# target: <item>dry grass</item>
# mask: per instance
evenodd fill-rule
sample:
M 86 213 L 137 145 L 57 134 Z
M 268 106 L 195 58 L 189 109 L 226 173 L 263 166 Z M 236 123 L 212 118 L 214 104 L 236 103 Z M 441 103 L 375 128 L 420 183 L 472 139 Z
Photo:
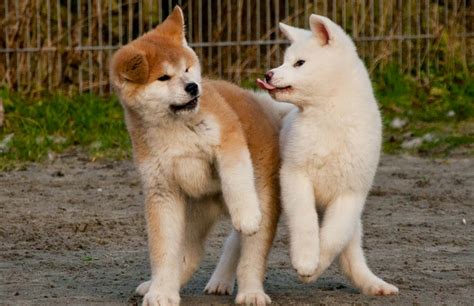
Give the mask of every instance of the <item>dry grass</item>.
M 109 45 L 115 48 L 155 26 L 177 2 L 181 3 L 187 18 L 188 39 L 191 43 L 204 42 L 277 40 L 282 38 L 275 26 L 280 21 L 302 27 L 307 26 L 308 14 L 315 12 L 328 16 L 340 24 L 355 38 L 361 55 L 366 61 L 371 72 L 394 63 L 404 72 L 425 81 L 430 81 L 430 71 L 435 70 L 451 71 L 468 70 L 473 61 L 474 38 L 464 34 L 474 32 L 472 21 L 474 14 L 471 1 L 454 0 L 448 1 L 382 0 L 346 1 L 281 1 L 225 0 L 221 1 L 199 0 L 192 1 L 82 0 L 27 0 L 13 1 L 0 2 L 0 12 L 5 12 L 5 17 L 0 20 L 0 49 L 17 49 L 13 52 L 0 53 L 0 84 L 16 91 L 32 95 L 46 91 L 61 91 L 69 94 L 88 91 L 108 93 L 108 60 L 113 50 L 103 47 Z M 205 74 L 225 78 L 239 82 L 252 79 L 266 69 L 281 62 L 284 44 L 262 45 L 251 44 L 231 46 L 194 47 L 202 61 Z M 84 47 L 92 47 L 98 50 L 76 50 Z M 27 48 L 36 48 L 28 52 L 19 52 Z

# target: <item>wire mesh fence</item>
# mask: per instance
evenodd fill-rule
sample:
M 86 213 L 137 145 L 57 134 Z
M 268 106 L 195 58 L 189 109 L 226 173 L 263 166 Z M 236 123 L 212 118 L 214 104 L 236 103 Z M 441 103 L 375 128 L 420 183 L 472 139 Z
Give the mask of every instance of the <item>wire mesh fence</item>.
M 181 5 L 185 15 L 188 41 L 200 57 L 204 74 L 211 77 L 223 78 L 245 84 L 271 67 L 279 65 L 287 42 L 278 30 L 278 22 L 284 22 L 294 26 L 307 27 L 310 14 L 315 13 L 327 16 L 342 26 L 355 40 L 360 54 L 372 72 L 394 64 L 401 70 L 416 77 L 428 79 L 431 70 L 469 69 L 472 65 L 474 54 L 474 12 L 472 2 L 467 0 L 384 0 L 287 0 L 185 0 L 179 1 L 137 0 L 5 0 L 0 5 L 0 70 L 0 85 L 16 91 L 33 94 L 44 90 L 71 93 L 91 91 L 102 95 L 111 92 L 108 80 L 108 62 L 114 50 L 156 26 L 165 18 L 176 4 Z

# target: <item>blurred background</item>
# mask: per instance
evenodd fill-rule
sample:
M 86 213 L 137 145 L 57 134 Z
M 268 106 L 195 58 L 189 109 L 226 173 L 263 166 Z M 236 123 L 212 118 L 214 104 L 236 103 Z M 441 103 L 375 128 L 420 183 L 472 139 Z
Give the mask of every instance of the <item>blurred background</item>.
M 280 0 L 192 0 L 184 1 L 128 0 L 6 0 L 0 3 L 0 95 L 5 113 L 0 132 L 0 168 L 7 168 L 19 161 L 36 161 L 74 148 L 86 151 L 91 158 L 129 158 L 130 146 L 123 123 L 121 109 L 108 82 L 108 61 L 115 50 L 159 24 L 178 3 L 185 13 L 187 38 L 201 60 L 205 76 L 230 80 L 248 88 L 255 88 L 255 78 L 281 63 L 284 50 L 288 43 L 278 30 L 278 21 L 300 27 L 308 27 L 309 14 L 315 13 L 327 16 L 340 25 L 354 38 L 359 51 L 371 74 L 375 91 L 384 115 L 385 135 L 384 149 L 388 153 L 406 152 L 431 156 L 457 154 L 474 156 L 474 114 L 474 10 L 472 0 L 428 0 L 324 0 L 320 1 Z

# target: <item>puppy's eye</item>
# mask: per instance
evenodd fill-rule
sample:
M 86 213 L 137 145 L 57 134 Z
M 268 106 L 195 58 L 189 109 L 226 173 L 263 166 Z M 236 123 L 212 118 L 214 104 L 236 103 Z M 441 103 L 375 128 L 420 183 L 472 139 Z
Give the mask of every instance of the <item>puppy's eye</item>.
M 305 60 L 298 60 L 294 65 L 294 67 L 298 67 L 302 66 L 305 62 Z
M 188 70 L 191 68 L 187 67 L 185 71 L 186 73 L 190 71 Z
M 157 79 L 160 81 L 166 81 L 171 79 L 172 78 L 168 75 L 164 75 L 160 77 Z

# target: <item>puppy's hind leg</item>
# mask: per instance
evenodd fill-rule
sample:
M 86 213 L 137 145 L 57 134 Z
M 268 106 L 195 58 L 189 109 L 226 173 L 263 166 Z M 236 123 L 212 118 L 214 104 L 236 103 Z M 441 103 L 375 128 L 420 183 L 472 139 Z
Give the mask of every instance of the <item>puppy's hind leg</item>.
M 371 295 L 393 295 L 398 294 L 398 288 L 392 285 L 387 283 L 375 275 L 369 268 L 366 263 L 363 252 L 361 240 L 362 236 L 362 226 L 360 220 L 357 225 L 355 233 L 347 247 L 345 248 L 340 257 L 340 263 L 346 275 L 348 276 L 355 286 L 359 288 L 364 294 Z
M 232 294 L 235 283 L 236 271 L 239 259 L 240 251 L 240 233 L 233 229 L 225 243 L 223 253 L 218 264 L 204 290 L 206 294 L 228 295 Z
M 222 212 L 222 206 L 219 199 L 211 197 L 197 201 L 196 203 L 190 203 L 190 208 L 188 209 L 187 218 L 185 242 L 184 255 L 183 261 L 184 263 L 183 269 L 181 273 L 181 286 L 184 286 L 189 280 L 199 267 L 204 251 L 204 243 L 212 227 L 219 216 Z
M 353 236 L 363 208 L 366 196 L 357 194 L 348 194 L 339 196 L 329 203 L 325 211 L 320 232 L 320 259 L 319 264 L 314 274 L 308 277 L 299 277 L 304 282 L 310 282 L 318 278 L 329 266 L 348 244 Z

